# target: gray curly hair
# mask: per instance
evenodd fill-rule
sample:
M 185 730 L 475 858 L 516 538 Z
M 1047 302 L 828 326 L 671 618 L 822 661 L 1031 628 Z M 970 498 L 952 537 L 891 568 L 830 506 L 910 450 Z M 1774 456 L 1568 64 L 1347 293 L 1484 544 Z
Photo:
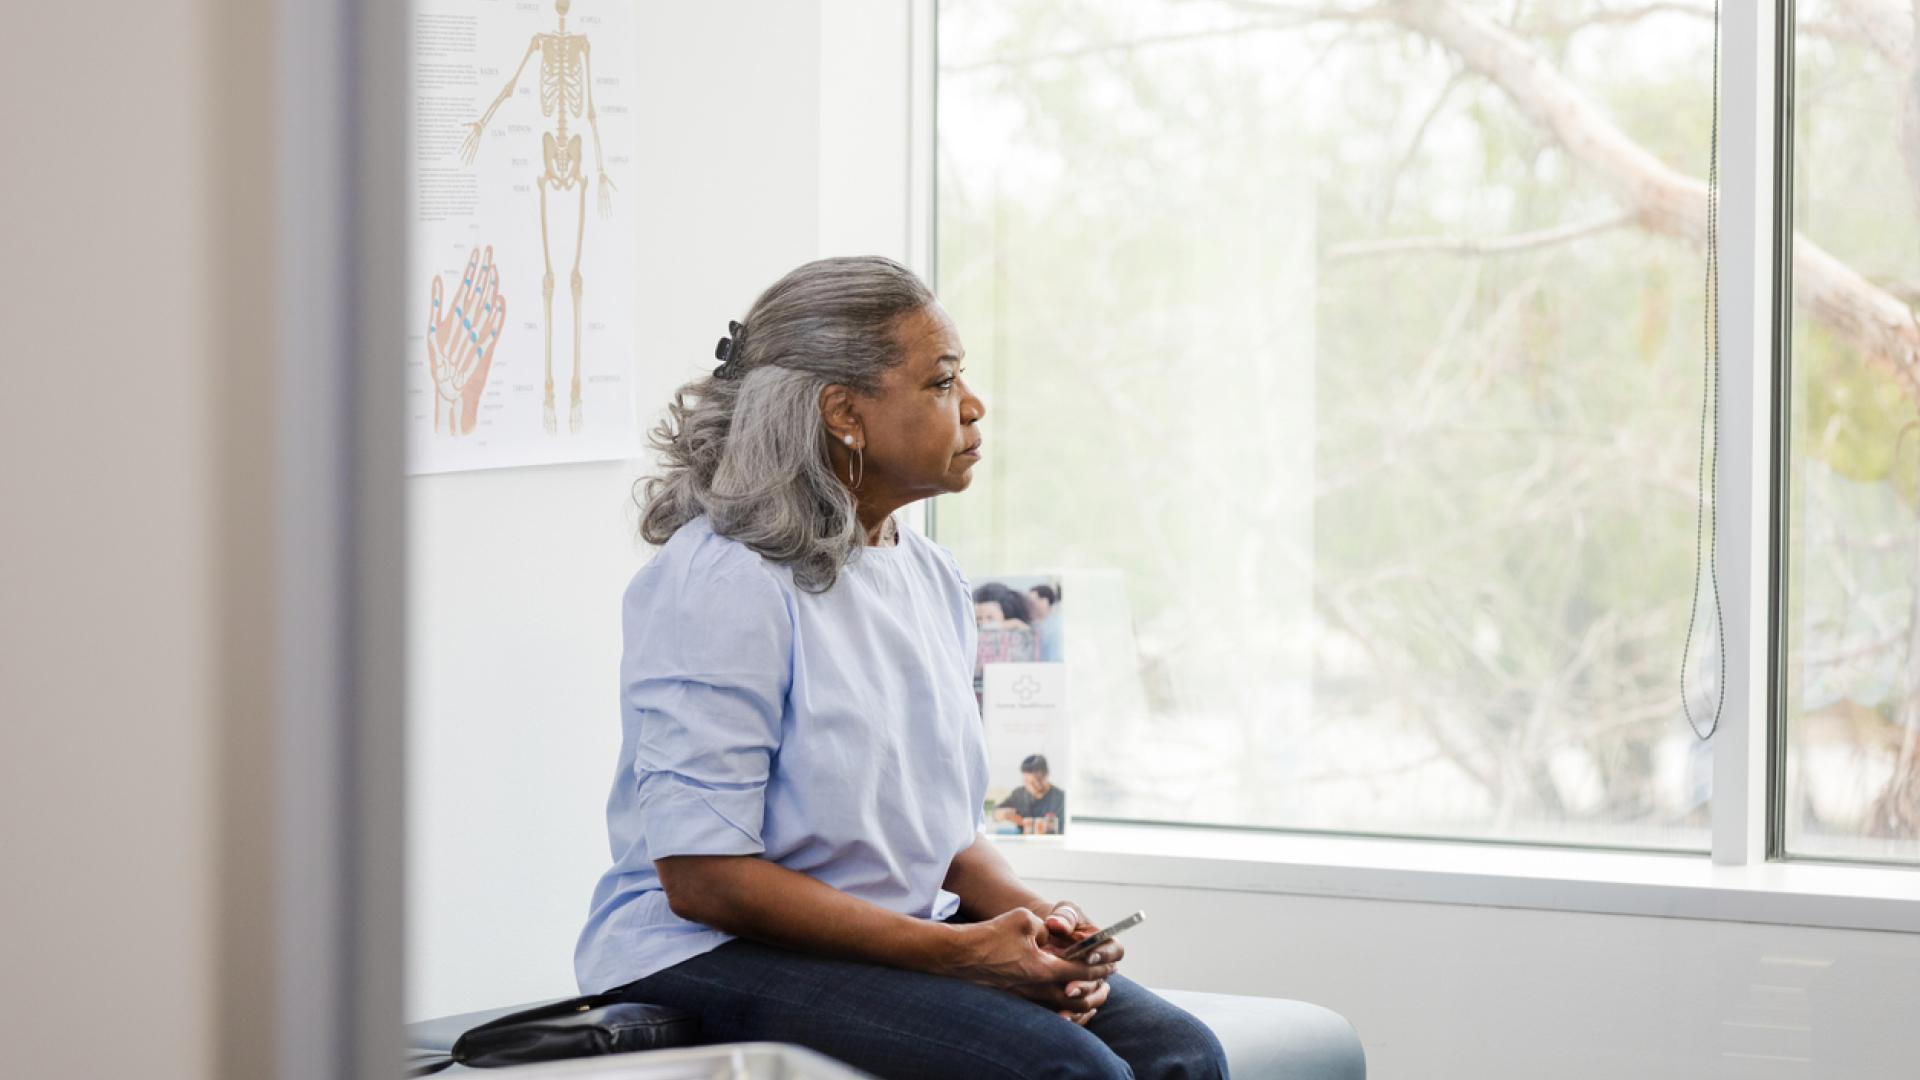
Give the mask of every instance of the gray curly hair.
M 883 372 L 905 360 L 894 331 L 897 320 L 935 300 L 931 290 L 905 266 L 881 257 L 840 257 L 813 261 L 792 270 L 758 297 L 738 330 L 726 377 L 706 376 L 679 387 L 650 440 L 666 461 L 663 473 L 636 483 L 634 498 L 641 508 L 640 534 L 649 544 L 664 544 L 685 522 L 705 513 L 715 531 L 791 568 L 796 583 L 809 592 L 826 592 L 863 543 L 853 497 L 833 472 L 819 401 L 823 388 L 838 384 L 865 395 L 877 392 Z

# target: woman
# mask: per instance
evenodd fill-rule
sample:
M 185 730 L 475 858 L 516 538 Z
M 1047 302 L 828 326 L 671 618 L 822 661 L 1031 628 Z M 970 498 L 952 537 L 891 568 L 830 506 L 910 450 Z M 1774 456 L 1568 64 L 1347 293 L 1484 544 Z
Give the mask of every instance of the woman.
M 1010 626 L 1022 629 L 1030 628 L 1029 610 L 1024 596 L 1007 586 L 997 582 L 988 582 L 974 590 L 976 622 L 979 626 Z
M 987 760 L 970 681 L 977 633 L 969 584 L 948 551 L 893 522 L 893 511 L 918 499 L 966 490 L 981 453 L 983 406 L 960 379 L 962 348 L 952 321 L 914 274 L 883 258 L 839 258 L 802 265 L 768 289 L 720 346 L 714 374 L 681 389 L 653 438 L 668 464 L 642 491 L 642 536 L 663 547 L 633 579 L 624 599 L 623 744 L 607 812 L 613 864 L 598 884 L 575 957 L 582 992 L 609 990 L 697 1014 L 710 1041 L 769 1039 L 804 1044 L 882 1077 L 1224 1077 L 1219 1043 L 1201 1022 L 1116 973 L 1124 948 L 1109 942 L 1080 962 L 1057 954 L 1096 928 L 1077 904 L 1046 900 L 1027 889 L 983 835 Z

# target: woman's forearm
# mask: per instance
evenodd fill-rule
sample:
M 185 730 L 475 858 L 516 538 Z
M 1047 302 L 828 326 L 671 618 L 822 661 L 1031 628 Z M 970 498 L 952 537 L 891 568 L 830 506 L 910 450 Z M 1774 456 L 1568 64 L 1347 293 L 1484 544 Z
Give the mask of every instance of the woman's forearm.
M 944 973 L 953 966 L 959 944 L 951 926 L 895 913 L 826 885 L 813 877 L 754 856 L 675 856 L 655 862 L 671 908 L 677 915 L 734 935 L 818 955 L 851 959 L 904 969 Z
M 1077 1021 L 1089 1017 L 1106 998 L 1104 980 L 1112 974 L 1114 957 L 1067 960 L 1044 949 L 1050 933 L 1037 909 L 1040 899 L 1024 889 L 998 854 L 978 842 L 954 861 L 961 878 L 947 880 L 969 891 L 975 906 L 962 908 L 984 921 L 954 925 L 894 913 L 756 856 L 675 856 L 654 861 L 673 911 L 682 917 L 746 938 L 810 953 L 944 975 L 1010 991 Z M 989 917 L 985 908 L 1006 904 L 999 917 Z
M 953 860 L 943 886 L 960 898 L 962 913 L 975 920 L 990 919 L 1016 907 L 1023 907 L 1044 918 L 1051 904 L 1025 886 L 1011 866 L 988 838 L 981 835 Z

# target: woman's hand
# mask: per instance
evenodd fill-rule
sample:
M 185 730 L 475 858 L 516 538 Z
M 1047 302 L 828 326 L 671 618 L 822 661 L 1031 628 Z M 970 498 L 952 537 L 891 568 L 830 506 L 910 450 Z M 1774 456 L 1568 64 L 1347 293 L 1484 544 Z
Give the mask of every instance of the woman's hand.
M 1084 1023 L 1108 996 L 1104 979 L 1114 971 L 1113 963 L 1062 959 L 1045 920 L 1027 908 L 1015 908 L 989 921 L 957 926 L 953 930 L 962 937 L 959 949 L 945 973 L 978 984 L 1003 989 L 1043 1005 L 1076 1022 Z M 1105 960 L 1106 945 L 1097 950 Z
M 1058 901 L 1045 910 L 1044 921 L 1050 935 L 1049 950 L 1057 954 L 1098 932 L 1099 927 L 1087 919 L 1077 903 L 1070 901 Z M 1117 964 L 1125 955 L 1124 947 L 1116 939 L 1100 944 L 1088 958 L 1089 963 Z
M 1070 901 L 1058 901 L 1046 910 L 1044 921 L 1051 937 L 1046 951 L 1057 954 L 1098 931 L 1098 927 L 1088 920 L 1077 904 Z M 1061 1012 L 1063 1017 L 1084 1025 L 1108 996 L 1108 987 L 1104 980 L 1069 984 L 1068 990 L 1082 995 L 1091 1007 L 1080 1013 Z M 1088 955 L 1087 962 L 1114 965 L 1124 956 L 1124 948 L 1116 941 L 1105 942 Z

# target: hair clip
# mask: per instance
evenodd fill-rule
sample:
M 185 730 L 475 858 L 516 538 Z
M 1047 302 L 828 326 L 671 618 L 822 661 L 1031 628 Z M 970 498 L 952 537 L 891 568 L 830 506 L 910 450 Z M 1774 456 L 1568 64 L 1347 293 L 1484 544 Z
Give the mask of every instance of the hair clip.
M 712 373 L 716 379 L 728 379 L 739 375 L 738 366 L 734 361 L 739 349 L 738 340 L 743 329 L 742 324 L 736 321 L 729 321 L 729 336 L 722 337 L 716 345 L 715 357 L 723 362 L 715 367 Z

